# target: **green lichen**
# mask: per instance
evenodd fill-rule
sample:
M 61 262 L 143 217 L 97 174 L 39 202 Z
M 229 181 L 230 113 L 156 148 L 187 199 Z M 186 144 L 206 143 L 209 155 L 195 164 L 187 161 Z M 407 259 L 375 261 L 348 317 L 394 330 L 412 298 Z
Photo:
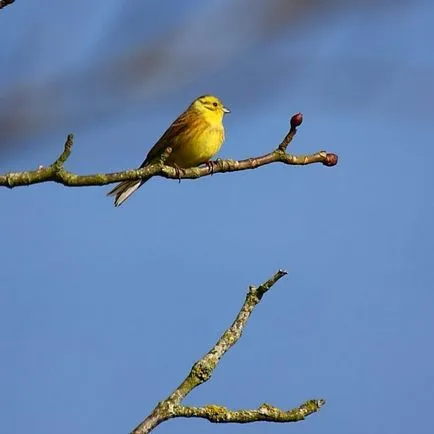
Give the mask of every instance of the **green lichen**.
M 203 408 L 207 415 L 210 421 L 215 422 L 219 422 L 226 421 L 228 418 L 228 414 L 230 413 L 229 409 L 223 406 L 213 405 L 207 405 L 203 407 Z

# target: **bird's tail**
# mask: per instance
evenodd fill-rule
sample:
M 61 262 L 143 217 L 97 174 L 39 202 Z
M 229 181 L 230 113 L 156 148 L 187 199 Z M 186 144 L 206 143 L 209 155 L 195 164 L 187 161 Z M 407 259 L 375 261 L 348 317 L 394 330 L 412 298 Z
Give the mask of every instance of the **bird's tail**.
M 121 205 L 125 201 L 144 183 L 150 178 L 146 179 L 131 181 L 125 181 L 121 182 L 113 189 L 106 195 L 108 196 L 115 196 L 114 205 L 117 207 Z

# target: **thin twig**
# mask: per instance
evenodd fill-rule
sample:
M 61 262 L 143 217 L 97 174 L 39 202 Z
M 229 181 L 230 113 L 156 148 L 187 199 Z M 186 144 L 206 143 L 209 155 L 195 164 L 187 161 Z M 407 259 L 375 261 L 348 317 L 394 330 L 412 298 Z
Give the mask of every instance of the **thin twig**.
M 237 423 L 247 423 L 259 421 L 282 422 L 293 422 L 301 420 L 319 410 L 326 402 L 321 399 L 308 401 L 296 408 L 289 410 L 282 410 L 269 404 L 263 404 L 256 410 L 230 410 L 225 407 L 217 405 L 209 405 L 201 407 L 184 406 L 180 403 L 192 390 L 210 379 L 213 372 L 220 360 L 228 350 L 238 342 L 251 314 L 266 292 L 279 280 L 286 275 L 286 271 L 279 270 L 269 279 L 258 287 L 250 287 L 240 311 L 232 324 L 223 334 L 210 351 L 194 364 L 190 372 L 184 380 L 169 397 L 159 403 L 147 418 L 142 421 L 132 432 L 132 434 L 145 434 L 150 432 L 158 425 L 164 421 L 173 418 L 184 417 L 189 418 L 193 417 L 206 419 L 212 422 Z

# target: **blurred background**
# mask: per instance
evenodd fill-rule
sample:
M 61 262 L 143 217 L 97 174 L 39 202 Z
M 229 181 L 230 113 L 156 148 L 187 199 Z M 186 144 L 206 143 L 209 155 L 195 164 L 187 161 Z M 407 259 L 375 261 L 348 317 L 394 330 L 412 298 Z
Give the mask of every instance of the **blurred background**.
M 51 163 L 61 151 L 67 132 L 75 133 L 75 146 L 66 168 L 77 173 L 111 172 L 136 167 L 167 126 L 196 97 L 207 92 L 218 95 L 233 112 L 225 120 L 227 138 L 219 157 L 239 159 L 272 151 L 286 133 L 291 115 L 301 110 L 305 120 L 289 150 L 300 154 L 325 150 L 339 154 L 338 167 L 272 165 L 256 170 L 181 182 L 153 179 L 118 210 L 105 195 L 110 187 L 68 189 L 52 183 L 1 191 L 0 300 L 0 405 L 4 433 L 122 433 L 129 432 L 185 377 L 194 361 L 204 354 L 233 319 L 243 301 L 249 284 L 259 284 L 280 267 L 289 271 L 255 311 L 240 342 L 222 360 L 211 381 L 193 392 L 185 402 L 194 405 L 214 403 L 234 408 L 253 408 L 265 401 L 283 408 L 295 407 L 307 399 L 325 397 L 327 404 L 321 412 L 294 426 L 254 424 L 221 426 L 198 420 L 174 420 L 161 425 L 157 432 L 224 433 L 287 433 L 385 433 L 429 432 L 433 422 L 427 409 L 434 404 L 433 296 L 434 268 L 433 201 L 434 27 L 434 4 L 429 1 L 307 1 L 259 0 L 114 1 L 18 0 L 0 12 L 0 172 L 26 170 Z

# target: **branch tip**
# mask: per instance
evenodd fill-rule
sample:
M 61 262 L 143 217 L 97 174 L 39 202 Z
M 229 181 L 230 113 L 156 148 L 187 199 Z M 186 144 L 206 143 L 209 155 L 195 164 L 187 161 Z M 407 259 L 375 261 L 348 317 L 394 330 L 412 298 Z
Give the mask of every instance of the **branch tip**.
M 291 129 L 295 129 L 301 125 L 303 121 L 303 116 L 301 112 L 298 112 L 291 117 L 290 123 Z
M 277 283 L 280 279 L 288 274 L 286 270 L 279 269 L 273 276 L 263 283 L 257 288 L 253 287 L 258 293 L 261 296 L 271 289 L 272 286 Z
M 323 165 L 328 166 L 326 167 L 331 167 L 335 166 L 338 162 L 338 155 L 333 153 L 327 153 L 326 156 L 325 160 L 323 161 Z

